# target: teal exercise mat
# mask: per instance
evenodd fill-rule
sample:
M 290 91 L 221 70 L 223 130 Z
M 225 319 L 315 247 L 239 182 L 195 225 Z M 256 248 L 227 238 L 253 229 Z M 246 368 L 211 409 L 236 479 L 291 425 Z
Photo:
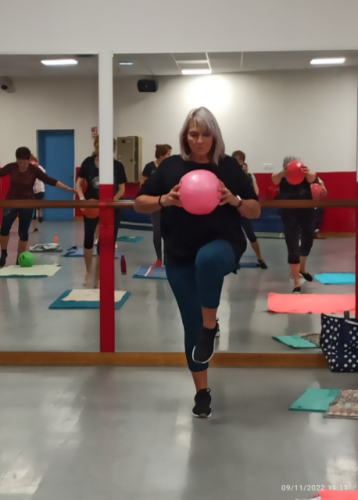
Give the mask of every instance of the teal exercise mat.
M 67 290 L 57 299 L 48 307 L 52 310 L 55 309 L 100 309 L 100 301 L 74 301 L 72 302 L 63 300 L 73 291 L 71 290 Z M 115 310 L 119 310 L 125 303 L 129 298 L 131 294 L 130 292 L 125 292 L 123 296 L 119 302 L 115 302 Z
M 355 285 L 355 274 L 353 273 L 326 273 L 322 274 L 314 275 L 314 278 L 321 283 L 327 285 Z
M 297 400 L 292 404 L 289 410 L 296 411 L 320 412 L 325 413 L 330 407 L 330 406 L 336 399 L 340 393 L 340 390 L 319 389 L 311 388 L 306 390 L 304 394 Z
M 148 267 L 142 266 L 137 269 L 137 270 L 133 276 L 133 278 L 138 279 L 148 279 L 167 280 L 166 270 L 164 266 L 160 267 L 156 267 L 152 266 Z
M 292 348 L 297 349 L 301 349 L 316 348 L 318 347 L 314 344 L 304 339 L 300 336 L 296 335 L 292 336 L 273 336 L 272 338 Z
M 68 258 L 71 257 L 84 257 L 84 249 L 82 248 L 73 247 L 69 249 L 68 250 L 63 256 Z M 97 256 L 97 248 L 94 248 L 93 256 Z M 116 252 L 115 255 L 115 259 L 119 259 L 120 256 L 118 252 Z
M 143 237 L 135 236 L 118 236 L 116 241 L 118 242 L 135 243 L 136 243 L 143 240 L 144 239 Z

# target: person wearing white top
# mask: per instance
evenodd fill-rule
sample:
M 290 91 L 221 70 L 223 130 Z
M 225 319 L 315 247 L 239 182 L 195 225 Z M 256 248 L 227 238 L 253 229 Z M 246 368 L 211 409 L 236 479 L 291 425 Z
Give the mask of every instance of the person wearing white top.
M 43 182 L 38 179 L 37 178 L 33 187 L 34 195 L 36 200 L 43 200 L 45 192 L 45 186 Z M 42 209 L 34 209 L 33 220 L 33 225 L 34 227 L 33 232 L 38 232 L 38 222 L 41 223 L 43 222 L 43 214 Z M 30 159 L 30 162 L 35 165 L 39 168 L 45 173 L 45 169 L 38 164 L 38 158 L 32 155 Z

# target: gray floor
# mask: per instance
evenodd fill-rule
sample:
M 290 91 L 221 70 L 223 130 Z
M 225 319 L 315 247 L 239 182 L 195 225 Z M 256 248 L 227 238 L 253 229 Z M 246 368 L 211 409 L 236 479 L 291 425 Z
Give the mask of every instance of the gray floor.
M 348 374 L 333 374 L 326 370 L 211 369 L 210 378 L 213 400 L 213 417 L 208 420 L 195 420 L 191 416 L 193 385 L 186 369 L 88 368 L 16 368 L 0 367 L 0 500 L 61 500 L 65 499 L 108 500 L 287 500 L 311 498 L 313 494 L 302 489 L 314 485 L 334 488 L 358 489 L 358 456 L 357 421 L 324 419 L 322 413 L 288 412 L 288 408 L 307 388 L 358 389 L 357 376 Z M 293 487 L 293 491 L 282 491 L 283 484 Z
M 0 350 L 27 351 L 99 351 L 99 314 L 97 310 L 77 311 L 49 311 L 48 306 L 66 290 L 81 287 L 84 273 L 84 263 L 82 258 L 64 258 L 59 255 L 36 255 L 36 263 L 62 263 L 62 269 L 53 278 L 41 279 L 0 279 Z M 293 285 L 289 278 L 285 241 L 276 239 L 259 239 L 263 255 L 268 265 L 269 270 L 251 269 L 241 269 L 237 275 L 232 274 L 226 278 L 219 313 L 222 334 L 218 346 L 218 352 L 294 352 L 288 348 L 271 339 L 271 335 L 287 335 L 303 333 L 314 333 L 320 331 L 320 319 L 318 315 L 277 315 L 267 313 L 267 297 L 270 292 L 291 293 Z M 155 259 L 150 232 L 120 229 L 120 234 L 132 234 L 144 236 L 144 241 L 135 244 L 123 243 L 120 247 L 127 259 L 128 274 L 121 277 L 119 261 L 116 261 L 116 288 L 129 291 L 133 294 L 123 308 L 116 312 L 116 351 L 137 352 L 177 352 L 183 350 L 183 333 L 179 313 L 168 283 L 154 280 L 136 280 L 131 277 L 140 265 L 152 265 Z M 316 273 L 327 272 L 354 272 L 354 239 L 316 240 L 309 262 L 309 270 Z M 82 246 L 83 235 L 81 222 L 69 223 L 43 223 L 39 234 L 31 234 L 31 244 L 53 241 L 54 232 L 58 233 L 61 246 L 66 249 L 74 245 Z M 303 293 L 349 294 L 354 292 L 354 286 L 325 286 L 315 282 L 303 284 Z M 8 265 L 15 262 L 17 235 L 12 232 Z M 246 254 L 252 255 L 251 247 Z

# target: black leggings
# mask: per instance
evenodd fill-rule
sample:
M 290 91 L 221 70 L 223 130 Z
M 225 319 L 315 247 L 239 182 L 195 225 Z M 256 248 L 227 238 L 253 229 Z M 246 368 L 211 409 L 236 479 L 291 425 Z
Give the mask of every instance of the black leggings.
M 34 194 L 36 200 L 43 200 L 45 193 L 43 192 L 39 192 Z M 33 212 L 33 216 L 32 218 L 33 220 L 37 220 L 38 216 L 38 209 L 35 208 Z
M 288 250 L 288 264 L 300 264 L 300 257 L 307 257 L 309 254 L 313 245 L 314 236 L 315 213 L 314 209 L 283 209 L 281 213 L 286 243 Z
M 18 229 L 19 239 L 22 241 L 28 241 L 29 235 L 29 229 L 32 219 L 33 209 L 6 209 L 6 207 L 3 211 L 2 221 L 1 228 L 1 236 L 8 236 L 10 232 L 12 226 L 18 215 L 19 217 L 19 224 Z
M 253 230 L 251 220 L 244 217 L 241 217 L 241 224 L 244 231 L 248 239 L 251 243 L 255 243 L 257 240 L 257 238 Z
M 160 211 L 158 211 L 151 214 L 151 218 L 153 227 L 153 243 L 155 248 L 156 254 L 158 260 L 162 260 L 162 240 L 160 222 Z
M 99 217 L 92 219 L 85 216 L 83 217 L 84 223 L 84 249 L 92 249 L 94 245 L 94 237 L 97 226 L 99 222 Z M 118 231 L 120 224 L 120 210 L 116 209 L 114 212 L 114 240 L 116 241 Z M 97 255 L 100 251 L 100 243 L 98 240 L 97 249 Z

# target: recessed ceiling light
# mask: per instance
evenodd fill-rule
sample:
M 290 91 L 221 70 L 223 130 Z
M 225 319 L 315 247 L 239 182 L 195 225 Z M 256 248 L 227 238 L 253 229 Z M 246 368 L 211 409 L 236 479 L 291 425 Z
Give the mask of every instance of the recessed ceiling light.
M 135 63 L 131 62 L 119 62 L 119 65 L 124 66 L 131 66 Z
M 346 59 L 342 57 L 343 58 L 324 58 L 312 59 L 310 63 L 312 65 L 329 65 L 342 64 L 344 63 Z
M 59 59 L 55 60 L 42 60 L 41 63 L 47 66 L 68 66 L 77 65 L 78 63 L 79 62 L 74 59 Z
M 183 75 L 208 75 L 212 74 L 212 70 L 210 69 L 183 69 L 181 71 Z

